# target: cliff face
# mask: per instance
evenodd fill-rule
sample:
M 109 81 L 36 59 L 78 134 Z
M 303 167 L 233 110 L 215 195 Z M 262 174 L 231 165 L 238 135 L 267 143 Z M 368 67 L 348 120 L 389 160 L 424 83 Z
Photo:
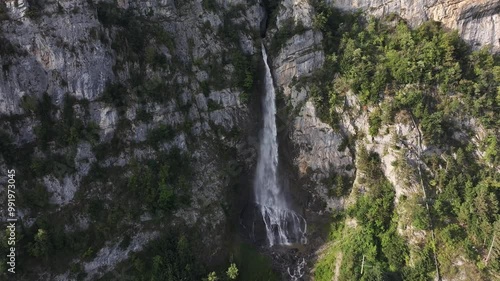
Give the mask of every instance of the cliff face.
M 256 60 L 246 58 L 254 56 L 263 10 L 256 1 L 211 1 L 209 6 L 205 1 L 124 1 L 7 1 L 2 9 L 0 33 L 0 63 L 3 67 L 0 77 L 0 102 L 1 128 L 13 141 L 12 145 L 20 151 L 31 145 L 37 146 L 40 137 L 38 128 L 50 129 L 48 149 L 28 152 L 29 157 L 6 163 L 2 157 L 1 168 L 13 166 L 20 171 L 27 171 L 35 159 L 51 159 L 55 155 L 65 155 L 69 165 L 60 169 L 51 167 L 31 183 L 45 187 L 41 191 L 47 194 L 47 203 L 54 208 L 45 213 L 51 217 L 70 212 L 77 219 L 72 222 L 61 220 L 50 226 L 62 226 L 64 236 L 88 232 L 98 223 L 86 211 L 88 201 L 99 201 L 109 213 L 118 200 L 117 189 L 131 176 L 130 161 L 146 163 L 156 160 L 158 154 L 177 150 L 189 157 L 191 176 L 189 180 L 190 203 L 174 210 L 165 221 L 157 224 L 152 231 L 143 228 L 158 218 L 142 201 L 135 205 L 140 214 L 132 221 L 121 220 L 115 223 L 123 230 L 109 233 L 104 244 L 99 244 L 91 257 L 84 262 L 79 258 L 69 264 L 80 264 L 87 280 L 94 280 L 109 271 L 134 252 L 140 251 L 146 243 L 166 230 L 184 227 L 203 231 L 198 253 L 208 262 L 217 262 L 228 250 L 222 247 L 226 241 L 228 216 L 224 211 L 233 195 L 231 187 L 243 171 L 249 171 L 255 160 L 255 150 L 246 138 L 254 133 L 254 120 L 249 113 L 248 92 L 246 100 L 236 75 L 256 67 Z M 84 127 L 95 126 L 96 138 L 78 137 L 70 144 L 61 144 L 57 136 L 62 129 L 56 125 L 64 120 L 64 106 L 70 99 L 73 103 L 66 108 L 83 127 L 74 131 L 79 133 Z M 76 276 L 68 270 L 49 272 L 36 267 L 19 274 L 20 279 L 71 280 Z M 28 203 L 20 204 L 19 215 L 26 228 L 38 228 L 40 214 Z M 51 109 L 46 113 L 51 121 L 46 124 L 38 118 L 38 108 L 43 96 L 48 96 Z M 96 180 L 93 170 L 122 171 L 104 180 Z M 158 143 L 149 143 L 151 132 L 165 129 L 172 134 L 158 139 Z M 27 182 L 20 185 L 21 200 L 25 200 L 31 189 Z M 132 241 L 129 247 L 118 247 L 128 229 Z M 230 57 L 236 55 L 246 66 L 234 66 Z M 231 26 L 238 26 L 231 35 L 224 31 Z M 119 95 L 107 100 L 105 95 L 112 92 Z M 103 148 L 102 153 L 96 152 L 99 146 Z M 46 229 L 51 236 L 56 234 Z
M 328 143 L 338 143 L 339 136 L 332 132 L 330 137 L 315 137 L 304 142 L 299 136 L 317 136 L 312 130 L 317 130 L 324 132 L 319 124 L 311 125 L 310 123 L 316 116 L 311 104 L 307 103 L 309 88 L 296 87 L 296 82 L 302 78 L 308 77 L 316 70 L 322 67 L 325 60 L 325 56 L 321 46 L 323 38 L 320 32 L 309 30 L 303 33 L 296 34 L 286 41 L 273 61 L 276 82 L 293 107 L 297 107 L 299 114 L 295 122 L 295 131 L 292 135 L 293 142 L 300 147 L 308 147 L 311 158 L 315 160 L 306 164 L 302 161 L 309 158 L 302 154 L 307 150 L 301 149 L 296 164 L 303 171 L 307 165 L 314 171 L 320 166 L 339 161 L 334 167 L 345 165 L 350 162 L 341 163 L 348 154 L 344 155 Z M 478 48 L 489 44 L 493 51 L 500 51 L 500 2 L 487 0 L 477 1 L 442 1 L 438 0 L 420 1 L 347 1 L 339 0 L 332 2 L 334 6 L 346 10 L 361 10 L 378 17 L 382 17 L 392 14 L 396 14 L 409 21 L 412 25 L 416 26 L 428 20 L 433 20 L 441 22 L 447 27 L 453 30 L 458 30 L 460 36 L 472 45 Z M 303 25 L 306 29 L 311 28 L 315 13 L 308 1 L 283 1 L 277 16 L 277 30 L 289 28 L 289 26 L 282 26 L 286 19 L 292 19 L 294 23 Z M 337 156 L 324 159 L 316 156 L 323 154 L 319 150 L 327 154 L 333 153 Z M 328 175 L 327 169 L 322 169 L 324 176 Z
M 163 232 L 184 226 L 201 233 L 199 254 L 208 265 L 226 256 L 229 224 L 234 218 L 227 210 L 240 210 L 241 206 L 231 206 L 235 198 L 246 196 L 251 185 L 247 183 L 235 187 L 235 182 L 249 181 L 254 169 L 258 117 L 257 70 L 260 25 L 265 12 L 258 1 L 228 0 L 198 1 L 149 0 L 88 1 L 8 0 L 0 12 L 0 61 L 0 102 L 1 128 L 13 141 L 14 149 L 29 151 L 29 157 L 14 164 L 22 171 L 40 169 L 38 160 L 53 157 L 66 158 L 62 169 L 37 174 L 31 183 L 45 190 L 50 209 L 43 215 L 58 217 L 71 213 L 75 218 L 60 220 L 65 234 L 88 231 L 97 221 L 89 215 L 92 202 L 102 202 L 107 213 L 115 210 L 114 202 L 131 207 L 120 195 L 134 173 L 130 163 L 139 160 L 143 165 L 155 161 L 160 153 L 178 150 L 188 155 L 192 173 L 189 182 L 190 203 L 179 207 L 166 216 L 155 214 L 143 204 L 136 202 L 134 214 L 120 213 L 120 229 L 109 235 L 90 255 L 73 257 L 65 269 L 51 272 L 35 267 L 20 279 L 27 280 L 70 280 L 82 270 L 91 281 L 110 271 Z M 339 130 L 320 120 L 310 93 L 314 88 L 296 81 L 310 77 L 325 64 L 322 33 L 313 29 L 314 10 L 307 0 L 282 0 L 276 14 L 276 25 L 270 29 L 264 42 L 271 48 L 274 35 L 285 34 L 292 25 L 301 27 L 280 42 L 271 58 L 274 79 L 287 109 L 281 133 L 290 151 L 289 164 L 301 184 L 294 195 L 306 218 L 319 227 L 334 209 L 344 209 L 349 196 L 332 196 L 331 192 L 338 187 L 331 179 L 341 177 L 356 180 L 354 186 L 359 187 L 355 158 L 356 145 L 345 145 L 350 137 L 365 134 L 358 142 L 382 155 L 383 172 L 395 188 L 396 198 L 418 193 L 413 177 L 402 182 L 392 164 L 401 154 L 394 149 L 393 135 L 410 139 L 407 146 L 416 146 L 417 129 L 410 124 L 400 123 L 387 127 L 388 134 L 368 137 L 368 115 L 353 95 L 348 93 L 347 109 L 337 112 L 342 116 Z M 416 25 L 430 19 L 441 21 L 475 46 L 492 45 L 495 51 L 500 50 L 499 2 L 495 1 L 351 1 L 337 0 L 334 5 L 343 9 L 362 9 L 373 15 L 382 16 L 396 13 Z M 70 136 L 65 146 L 49 136 L 46 143 L 52 152 L 44 151 L 37 142 L 41 139 L 39 128 L 47 124 L 38 115 L 36 107 L 47 95 L 53 105 L 51 127 L 63 119 L 67 97 L 75 98 L 75 102 L 69 106 L 86 129 L 95 125 L 96 136 Z M 25 204 L 19 208 L 24 228 L 39 228 L 40 209 Z M 309 229 L 309 257 L 315 258 L 314 251 L 325 241 L 320 227 Z M 419 236 L 409 227 L 400 231 L 410 238 Z M 109 172 L 109 178 L 97 178 L 96 169 Z M 12 166 L 5 159 L 0 162 L 3 171 Z M 30 186 L 20 186 L 20 193 L 33 191 Z M 479 129 L 477 139 L 485 139 L 485 134 Z M 127 236 L 130 243 L 126 246 L 120 246 Z M 72 272 L 68 268 L 77 265 L 82 267 Z M 418 162 L 414 155 L 402 156 Z M 161 132 L 159 139 L 151 132 Z
M 87 2 L 69 1 L 59 4 L 55 2 L 44 4 L 43 12 L 47 15 L 36 19 L 31 19 L 27 16 L 33 16 L 35 7 L 29 5 L 27 1 L 6 1 L 7 9 L 10 20 L 2 22 L 2 35 L 15 49 L 18 54 L 10 58 L 3 56 L 4 60 L 10 59 L 9 68 L 4 70 L 1 85 L 2 100 L 0 106 L 1 111 L 6 114 L 18 114 L 22 113 L 20 102 L 22 96 L 29 95 L 40 97 L 43 92 L 50 92 L 54 97 L 56 101 L 60 102 L 65 92 L 70 92 L 79 98 L 94 100 L 103 92 L 106 82 L 115 78 L 112 70 L 113 60 L 110 47 L 104 45 L 101 41 L 92 39 L 91 31 L 97 29 L 100 25 L 95 14 L 91 9 Z
M 312 29 L 315 12 L 311 5 L 306 1 L 291 1 L 283 1 L 277 14 L 277 27 L 271 31 L 271 36 L 281 29 L 289 29 L 290 25 L 285 25 L 286 20 L 304 26 L 306 31 L 295 34 L 283 44 L 273 62 L 276 84 L 283 92 L 287 101 L 298 113 L 294 120 L 290 135 L 293 143 L 298 149 L 295 165 L 304 175 L 307 168 L 311 169 L 317 190 L 321 190 L 322 183 L 320 179 L 325 179 L 335 170 L 343 171 L 352 176 L 351 172 L 344 170 L 345 166 L 349 166 L 354 164 L 347 148 L 345 152 L 337 150 L 343 136 L 320 121 L 309 98 L 310 88 L 297 85 L 297 81 L 304 78 L 310 77 L 313 72 L 321 68 L 325 61 L 325 55 L 322 48 L 323 37 L 321 33 Z M 334 6 L 344 10 L 362 10 L 377 17 L 383 17 L 392 14 L 396 14 L 407 20 L 415 26 L 429 20 L 439 21 L 452 30 L 458 30 L 460 36 L 473 46 L 479 48 L 483 46 L 490 45 L 493 51 L 500 51 L 500 2 L 487 0 L 477 1 L 442 1 L 438 0 L 420 1 L 349 1 L 337 0 L 332 2 Z M 358 129 L 367 128 L 368 124 L 358 124 L 353 120 L 345 120 L 343 131 L 355 134 Z
M 447 27 L 454 30 L 458 30 L 460 36 L 472 45 L 476 47 L 487 45 L 491 45 L 494 51 L 500 51 L 500 3 L 497 1 L 481 0 L 477 1 L 473 0 L 432 0 L 412 1 L 360 0 L 351 1 L 347 0 L 332 1 L 334 6 L 348 10 L 355 10 L 360 9 L 370 14 L 381 17 L 394 13 L 406 19 L 413 25 L 418 25 L 425 21 L 432 20 L 441 22 Z
M 397 226 L 398 232 L 412 249 L 430 237 L 432 232 L 416 229 L 411 223 L 411 204 L 405 199 L 426 197 L 416 167 L 422 165 L 425 173 L 435 174 L 424 162 L 427 157 L 440 157 L 449 147 L 424 144 L 419 126 L 409 121 L 409 116 L 400 116 L 394 124 L 384 125 L 375 136 L 370 136 L 370 116 L 377 107 L 364 107 L 352 92 L 344 93 L 345 99 L 335 111 L 339 119 L 335 129 L 320 119 L 312 91 L 316 90 L 313 84 L 298 82 L 315 75 L 316 71 L 321 69 L 327 59 L 322 47 L 324 35 L 312 29 L 315 15 L 314 9 L 305 1 L 284 1 L 277 14 L 277 27 L 271 30 L 271 35 L 290 28 L 290 19 L 296 25 L 305 27 L 305 31 L 295 33 L 283 43 L 273 60 L 274 77 L 288 106 L 293 113 L 287 130 L 290 146 L 294 148 L 292 161 L 302 189 L 307 191 L 307 199 L 298 199 L 304 208 L 306 216 L 312 225 L 310 235 L 310 248 L 317 249 L 324 241 L 324 237 L 315 227 L 322 224 L 320 217 L 327 217 L 336 210 L 344 210 L 356 203 L 356 194 L 366 192 L 367 187 L 365 175 L 359 169 L 356 159 L 362 147 L 380 156 L 380 164 L 383 176 L 394 188 L 394 206 L 398 217 Z M 500 7 L 498 1 L 347 1 L 337 0 L 333 5 L 344 10 L 363 10 L 372 15 L 380 17 L 396 14 L 407 20 L 411 25 L 416 26 L 428 20 L 438 21 L 451 30 L 458 30 L 459 35 L 476 49 L 489 45 L 494 53 L 500 50 Z M 478 148 L 475 153 L 480 160 L 484 154 L 480 148 L 488 134 L 498 134 L 497 130 L 488 131 L 480 126 L 476 129 L 477 120 L 465 118 L 452 121 L 458 126 L 453 128 L 453 141 L 468 142 L 469 138 L 465 136 L 470 132 L 470 139 Z M 456 270 L 442 269 L 442 280 L 466 280 L 479 278 L 480 274 L 471 261 L 458 254 L 452 257 L 444 257 L 444 249 L 438 258 L 462 265 Z M 342 261 L 342 250 L 334 255 L 337 264 L 330 263 L 323 270 L 336 272 L 332 278 L 319 280 L 338 280 Z M 347 179 L 344 183 L 352 184 L 352 194 L 345 196 L 331 194 L 341 194 L 339 178 Z M 356 231 L 356 221 L 347 220 L 345 233 L 335 239 L 341 240 Z M 323 256 L 323 247 L 314 255 L 309 256 L 309 260 Z M 309 271 L 313 265 L 308 264 Z

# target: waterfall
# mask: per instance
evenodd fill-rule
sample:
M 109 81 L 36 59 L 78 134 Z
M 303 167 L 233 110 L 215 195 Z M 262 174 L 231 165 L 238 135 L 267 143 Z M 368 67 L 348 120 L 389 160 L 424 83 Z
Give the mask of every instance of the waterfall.
M 277 176 L 278 168 L 278 149 L 276 119 L 275 91 L 264 45 L 262 43 L 262 54 L 265 66 L 265 94 L 262 100 L 263 120 L 263 127 L 260 133 L 260 145 L 254 185 L 255 199 L 265 225 L 268 242 L 270 246 L 277 245 L 289 245 L 295 243 L 306 243 L 305 235 L 307 227 L 305 219 L 301 216 L 292 210 L 281 187 Z

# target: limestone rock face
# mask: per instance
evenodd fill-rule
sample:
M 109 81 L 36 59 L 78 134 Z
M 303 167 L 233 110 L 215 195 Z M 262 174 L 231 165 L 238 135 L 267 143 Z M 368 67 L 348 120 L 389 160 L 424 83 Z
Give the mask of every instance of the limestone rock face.
M 297 34 L 287 41 L 277 57 L 273 61 L 275 77 L 275 81 L 278 87 L 283 87 L 285 96 L 289 96 L 291 93 L 291 85 L 292 80 L 308 76 L 315 70 L 320 68 L 324 62 L 324 52 L 320 49 L 322 37 L 321 33 L 309 30 L 301 34 Z
M 456 29 L 462 37 L 476 47 L 487 45 L 491 45 L 496 52 L 500 51 L 500 2 L 493 0 L 421 0 L 417 1 L 411 0 L 394 1 L 390 0 L 335 0 L 333 5 L 340 8 L 351 10 L 361 9 L 375 16 L 384 16 L 393 13 L 397 14 L 406 19 L 413 25 L 417 25 L 428 20 L 432 20 L 441 22 L 447 27 L 451 29 Z
M 326 204 L 323 210 L 315 210 L 318 212 L 329 211 L 340 207 L 338 198 L 331 197 L 328 190 L 337 187 L 333 186 L 328 186 L 324 183 L 331 175 L 336 174 L 350 176 L 354 176 L 353 163 L 353 159 L 351 153 L 347 147 L 341 148 L 344 136 L 339 132 L 334 131 L 329 125 L 322 122 L 316 115 L 315 107 L 311 101 L 307 101 L 302 107 L 294 121 L 291 131 L 290 139 L 296 149 L 296 155 L 294 160 L 294 164 L 298 169 L 299 177 L 307 178 L 311 183 L 309 191 L 314 199 L 312 201 L 318 200 Z
M 11 20 L 2 22 L 2 34 L 11 44 L 17 54 L 11 57 L 0 54 L 3 60 L 10 60 L 9 66 L 0 77 L 0 112 L 8 114 L 19 114 L 23 112 L 19 105 L 21 97 L 28 95 L 40 96 L 44 92 L 49 93 L 56 101 L 60 101 L 65 93 L 69 92 L 79 99 L 95 100 L 102 92 L 106 83 L 114 78 L 112 69 L 113 61 L 110 48 L 95 38 L 92 34 L 100 25 L 87 1 L 65 1 L 61 3 L 60 9 L 69 12 L 72 16 L 60 16 L 56 14 L 57 2 L 47 3 L 44 11 L 51 13 L 58 16 L 43 17 L 32 19 L 26 13 L 29 8 L 26 1 L 9 1 L 7 5 Z
M 296 34 L 287 40 L 276 56 L 272 58 L 273 72 L 276 85 L 283 92 L 285 99 L 298 114 L 290 124 L 290 139 L 297 151 L 294 164 L 315 183 L 318 194 L 324 193 L 321 179 L 325 179 L 333 171 L 353 175 L 344 167 L 355 164 L 349 151 L 341 152 L 336 150 L 342 140 L 342 135 L 352 136 L 361 131 L 368 135 L 367 112 L 362 112 L 355 96 L 351 94 L 346 95 L 346 104 L 351 112 L 338 112 L 341 119 L 341 132 L 336 132 L 326 124 L 322 123 L 316 115 L 314 106 L 309 99 L 309 89 L 305 87 L 296 87 L 295 83 L 298 79 L 309 76 L 316 70 L 322 67 L 325 60 L 325 55 L 322 49 L 322 34 L 311 29 L 314 12 L 307 1 L 295 0 L 286 0 L 281 3 L 277 16 L 277 29 L 283 28 L 286 20 L 292 19 L 296 23 L 301 22 L 305 28 L 304 32 Z M 416 26 L 428 20 L 440 21 L 451 29 L 457 29 L 462 37 L 476 48 L 490 44 L 495 52 L 500 50 L 500 28 L 499 11 L 500 3 L 496 1 L 482 0 L 478 1 L 460 0 L 447 1 L 441 0 L 401 1 L 369 0 L 339 0 L 330 2 L 337 7 L 346 10 L 361 9 L 372 15 L 380 17 L 394 13 L 408 20 L 412 25 Z M 382 159 L 388 177 L 397 188 L 397 195 L 406 193 L 396 181 L 397 173 L 390 164 L 396 156 L 388 153 Z M 370 148 L 381 153 L 387 149 L 393 141 L 389 135 L 381 139 L 375 138 Z M 396 135 L 415 135 L 415 129 L 399 123 L 394 129 Z M 415 143 L 409 145 L 415 147 Z
M 312 21 L 314 12 L 311 6 L 308 1 L 304 0 L 286 0 L 281 2 L 281 7 L 280 12 L 277 17 L 277 24 L 278 28 L 282 27 L 283 23 L 288 20 L 292 19 L 294 23 L 298 24 L 302 24 L 305 28 L 312 28 Z
M 158 151 L 169 151 L 176 148 L 189 155 L 193 174 L 189 180 L 192 193 L 192 204 L 177 209 L 171 222 L 160 227 L 168 228 L 184 225 L 203 230 L 206 248 L 201 250 L 207 262 L 219 256 L 225 242 L 226 216 L 221 201 L 231 180 L 239 175 L 241 167 L 232 162 L 243 150 L 247 151 L 242 165 L 247 168 L 255 162 L 255 152 L 241 139 L 229 137 L 230 132 L 244 132 L 254 117 L 250 116 L 247 103 L 241 101 L 242 90 L 233 85 L 235 66 L 227 56 L 232 53 L 241 51 L 245 56 L 257 54 L 259 25 L 264 12 L 258 2 L 216 0 L 217 9 L 207 9 L 201 1 L 152 0 L 86 1 L 42 1 L 43 6 L 30 5 L 31 1 L 16 0 L 4 2 L 8 19 L 0 21 L 0 128 L 8 133 L 16 146 L 28 144 L 36 145 L 39 120 L 33 112 L 43 94 L 47 93 L 54 107 L 52 114 L 53 122 L 60 122 L 63 117 L 64 98 L 66 93 L 77 101 L 73 108 L 78 119 L 85 125 L 92 123 L 96 128 L 96 140 L 80 139 L 72 148 L 57 148 L 52 140 L 48 145 L 51 152 L 66 157 L 65 169 L 58 174 L 52 172 L 37 179 L 37 184 L 45 188 L 55 213 L 64 212 L 90 200 L 114 200 L 115 179 L 109 178 L 100 183 L 82 187 L 96 169 L 118 169 L 124 179 L 129 176 L 128 166 L 133 158 L 142 161 L 154 160 Z M 128 62 L 113 44 L 120 27 L 110 27 L 99 20 L 97 9 L 103 2 L 116 7 L 118 13 L 125 13 L 128 8 L 134 16 L 148 18 L 164 31 L 170 44 L 156 49 L 168 60 L 165 69 L 155 69 L 149 65 L 142 69 L 145 81 L 150 79 L 167 86 L 163 91 L 146 89 L 150 93 L 164 96 L 161 103 L 155 100 L 141 103 L 129 99 L 123 107 L 101 99 L 108 85 L 120 83 L 129 87 L 132 69 L 137 68 L 137 62 Z M 97 278 L 128 258 L 129 253 L 138 251 L 150 240 L 158 237 L 158 231 L 151 233 L 141 230 L 142 223 L 151 220 L 151 214 L 144 212 L 140 221 L 131 223 L 130 227 L 138 231 L 129 249 L 121 249 L 114 241 L 97 250 L 97 258 L 82 265 L 90 280 Z M 161 140 L 155 149 L 147 144 L 149 132 L 161 126 L 173 127 L 173 136 L 168 140 Z M 239 26 L 234 42 L 228 43 L 222 40 L 220 30 L 224 23 Z M 33 269 L 40 273 L 39 280 L 72 280 L 70 271 L 57 276 L 45 269 Z M 116 148 L 109 142 L 118 139 L 125 145 L 115 155 L 100 157 L 95 147 L 102 146 L 105 153 Z M 37 213 L 24 206 L 20 211 L 27 228 L 37 219 Z M 80 194 L 86 187 L 92 190 L 81 203 Z M 217 90 L 212 84 L 217 73 L 222 73 Z M 85 216 L 85 208 L 77 208 L 71 215 Z M 50 157 L 35 149 L 35 156 L 44 159 Z M 201 89 L 202 81 L 210 85 L 206 91 Z M 0 167 L 5 167 L 4 158 L 0 157 Z M 78 258 L 71 263 L 84 263 Z M 227 15 L 231 16 L 231 22 L 227 22 Z M 228 155 L 223 159 L 221 151 Z M 237 154 L 226 153 L 234 150 Z
M 349 153 L 339 148 L 342 141 L 342 136 L 334 131 L 330 126 L 322 122 L 316 115 L 315 109 L 313 103 L 309 101 L 304 104 L 294 122 L 295 131 L 293 131 L 292 140 L 301 148 L 297 160 L 297 164 L 301 173 L 305 175 L 307 171 L 302 168 L 307 167 L 312 169 L 312 173 L 318 174 L 319 179 L 329 174 L 333 170 L 339 170 L 352 163 Z
M 107 245 L 104 248 L 100 249 L 95 258 L 90 261 L 83 264 L 84 270 L 88 274 L 84 280 L 93 280 L 104 272 L 109 271 L 114 267 L 114 265 L 122 261 L 126 260 L 129 254 L 140 251 L 148 242 L 156 238 L 161 234 L 157 230 L 152 232 L 141 232 L 131 238 L 130 244 L 124 249 L 120 247 L 120 243 L 116 243 Z M 68 273 L 56 276 L 54 280 L 68 280 Z M 112 271 L 111 275 L 115 278 L 121 278 L 120 274 Z
M 325 60 L 324 52 L 321 45 L 323 38 L 322 33 L 311 29 L 313 12 L 307 1 L 283 1 L 277 16 L 277 29 L 286 28 L 283 24 L 286 19 L 292 19 L 297 24 L 301 24 L 305 27 L 305 31 L 294 35 L 285 42 L 276 57 L 272 58 L 273 77 L 277 88 L 283 92 L 285 101 L 291 105 L 292 111 L 288 125 L 289 144 L 294 148 L 292 164 L 299 172 L 299 177 L 304 179 L 308 183 L 301 188 L 307 191 L 313 200 L 302 203 L 307 204 L 320 205 L 327 203 L 324 207 L 313 209 L 321 214 L 324 210 L 338 208 L 338 202 L 329 198 L 327 188 L 323 183 L 333 171 L 343 173 L 345 167 L 352 162 L 349 151 L 337 151 L 343 137 L 318 118 L 313 103 L 309 101 L 308 88 L 299 88 L 295 85 L 298 80 L 309 76 L 316 70 L 321 68 Z
M 77 185 L 79 184 L 78 180 L 73 178 L 74 177 L 66 176 L 61 181 L 52 176 L 48 176 L 44 178 L 44 183 L 46 187 L 48 192 L 51 193 L 51 197 L 49 201 L 52 204 L 61 205 L 65 205 L 69 203 L 74 197 L 75 193 L 77 190 Z

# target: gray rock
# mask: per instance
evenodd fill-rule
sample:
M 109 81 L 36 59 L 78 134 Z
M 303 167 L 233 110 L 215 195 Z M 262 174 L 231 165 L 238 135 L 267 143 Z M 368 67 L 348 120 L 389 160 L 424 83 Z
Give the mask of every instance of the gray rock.
M 73 199 L 79 185 L 79 178 L 74 176 L 66 176 L 62 179 L 58 179 L 51 175 L 43 177 L 43 182 L 47 190 L 51 195 L 49 201 L 51 204 L 55 204 L 61 206 L 68 204 Z
M 139 232 L 132 238 L 128 247 L 124 249 L 119 245 L 121 241 L 107 246 L 99 250 L 96 257 L 92 261 L 83 263 L 84 271 L 88 274 L 85 280 L 94 280 L 103 275 L 103 273 L 111 270 L 120 262 L 127 259 L 130 253 L 139 252 L 150 240 L 157 238 L 160 234 L 157 230 L 152 232 Z
M 297 24 L 301 23 L 304 27 L 308 28 L 312 28 L 313 9 L 309 3 L 309 1 L 291 0 L 286 0 L 281 2 L 280 11 L 276 19 L 278 28 L 281 28 L 283 25 L 283 23 L 290 19 L 293 19 L 294 23 Z
M 418 25 L 425 21 L 430 20 L 440 21 L 447 27 L 453 29 L 458 29 L 459 33 L 464 39 L 472 44 L 476 47 L 487 45 L 493 46 L 494 51 L 500 51 L 500 30 L 499 9 L 500 3 L 495 0 L 458 0 L 454 1 L 440 0 L 421 0 L 417 1 L 411 0 L 394 1 L 378 0 L 336 0 L 329 2 L 340 8 L 351 10 L 361 9 L 375 16 L 384 16 L 393 13 L 397 14 L 408 20 L 413 25 Z
M 313 174 L 315 174 L 318 180 L 327 178 L 333 170 L 346 173 L 352 175 L 352 172 L 346 171 L 345 166 L 352 164 L 352 159 L 348 150 L 338 151 L 343 138 L 340 134 L 334 132 L 330 126 L 324 123 L 316 116 L 315 109 L 312 103 L 308 100 L 301 110 L 298 117 L 295 118 L 294 125 L 294 130 L 292 133 L 292 141 L 298 148 L 298 155 L 295 160 L 301 174 L 304 175 L 307 173 L 307 169 L 311 169 Z
M 321 49 L 322 34 L 313 30 L 309 30 L 301 34 L 298 34 L 289 39 L 276 58 L 274 58 L 273 63 L 276 83 L 279 87 L 283 87 L 285 96 L 289 96 L 291 92 L 291 88 L 290 86 L 293 79 L 297 79 L 311 75 L 313 71 L 320 68 L 324 62 L 324 53 Z
M 77 153 L 75 157 L 75 167 L 77 171 L 78 174 L 82 177 L 87 175 L 90 170 L 91 166 L 96 160 L 96 159 L 92 151 L 92 148 L 89 142 L 81 142 L 80 144 L 79 142 L 77 149 Z
M 95 107 L 94 109 L 97 113 L 99 117 L 98 122 L 99 126 L 101 129 L 101 140 L 105 141 L 109 141 L 113 136 L 118 121 L 118 117 L 116 109 L 106 106 L 101 104 L 100 107 Z

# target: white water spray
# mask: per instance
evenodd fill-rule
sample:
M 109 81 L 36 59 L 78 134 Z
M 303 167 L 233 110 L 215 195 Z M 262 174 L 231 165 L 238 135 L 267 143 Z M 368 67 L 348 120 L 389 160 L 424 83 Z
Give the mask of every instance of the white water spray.
M 276 119 L 275 92 L 271 73 L 267 61 L 267 56 L 264 45 L 262 45 L 262 54 L 265 66 L 265 95 L 262 101 L 263 117 L 263 128 L 260 134 L 260 147 L 255 179 L 254 183 L 255 199 L 257 204 L 260 209 L 266 229 L 267 239 L 270 246 L 277 245 L 289 245 L 293 243 L 306 243 L 305 235 L 307 227 L 306 220 L 291 209 L 281 188 L 277 177 L 278 161 L 278 149 Z

